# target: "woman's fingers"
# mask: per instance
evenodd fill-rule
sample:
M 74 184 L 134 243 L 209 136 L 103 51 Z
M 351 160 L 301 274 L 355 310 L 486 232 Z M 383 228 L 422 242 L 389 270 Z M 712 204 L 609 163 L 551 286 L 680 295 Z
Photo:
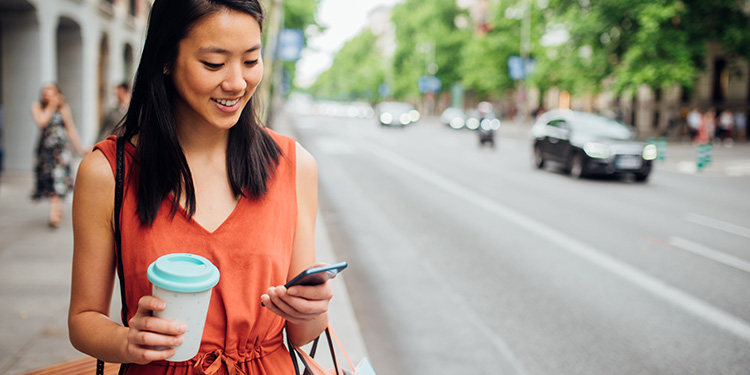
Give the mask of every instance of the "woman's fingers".
M 134 363 L 145 364 L 153 361 L 166 359 L 174 355 L 174 350 L 170 348 L 182 344 L 183 340 L 181 336 L 186 330 L 186 326 L 181 323 L 170 321 L 152 316 L 152 311 L 161 311 L 167 306 L 163 301 L 151 296 L 144 296 L 139 300 L 138 309 L 135 316 L 129 320 L 129 327 L 127 349 L 129 355 Z M 154 350 L 158 347 L 169 347 L 163 350 Z
M 321 285 L 316 286 L 297 286 L 293 287 L 288 291 L 282 286 L 269 288 L 267 293 L 261 297 L 261 301 L 265 306 L 278 315 L 293 323 L 298 323 L 315 319 L 318 316 L 328 311 L 328 304 L 333 292 L 329 290 L 331 286 Z

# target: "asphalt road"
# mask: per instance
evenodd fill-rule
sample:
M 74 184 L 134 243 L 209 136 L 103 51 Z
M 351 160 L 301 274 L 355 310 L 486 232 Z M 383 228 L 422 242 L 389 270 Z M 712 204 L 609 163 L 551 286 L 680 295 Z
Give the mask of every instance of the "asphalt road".
M 360 120 L 305 115 L 293 117 L 300 143 L 313 153 L 319 164 L 321 207 L 338 258 L 349 262 L 347 285 L 374 368 L 381 374 L 749 374 L 750 366 L 750 176 L 688 174 L 659 166 L 645 185 L 628 179 L 573 179 L 557 170 L 534 170 L 530 160 L 530 147 L 524 131 L 501 132 L 497 149 L 479 148 L 476 135 L 468 131 L 454 131 L 429 118 L 404 129 L 380 127 L 374 119 Z

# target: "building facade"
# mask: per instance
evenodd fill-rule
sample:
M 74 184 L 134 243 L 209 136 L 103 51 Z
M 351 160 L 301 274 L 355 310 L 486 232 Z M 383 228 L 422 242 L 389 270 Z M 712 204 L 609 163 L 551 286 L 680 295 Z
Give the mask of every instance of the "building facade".
M 150 5 L 149 0 L 0 0 L 0 106 L 3 116 L 3 134 L 1 146 L 4 150 L 4 168 L 8 170 L 28 170 L 32 168 L 39 128 L 33 122 L 30 111 L 32 102 L 39 100 L 41 86 L 49 82 L 58 82 L 72 111 L 75 124 L 85 145 L 93 145 L 104 114 L 113 104 L 113 87 L 123 81 L 131 82 L 141 51 Z

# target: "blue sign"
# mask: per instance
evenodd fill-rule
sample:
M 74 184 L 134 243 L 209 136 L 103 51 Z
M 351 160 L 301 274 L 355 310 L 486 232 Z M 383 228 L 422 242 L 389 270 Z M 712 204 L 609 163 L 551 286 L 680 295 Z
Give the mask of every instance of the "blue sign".
M 378 89 L 380 97 L 384 98 L 389 97 L 391 93 L 391 89 L 389 85 L 386 83 L 382 83 L 379 87 L 379 89 Z
M 530 58 L 524 59 L 519 56 L 511 56 L 508 60 L 508 67 L 509 75 L 512 80 L 519 80 L 524 79 L 533 72 L 535 65 L 535 60 Z
M 278 48 L 278 57 L 283 61 L 297 61 L 300 59 L 305 40 L 303 31 L 299 29 L 282 29 L 279 35 Z
M 441 90 L 441 82 L 439 78 L 435 76 L 421 76 L 418 81 L 418 87 L 421 93 L 425 94 L 430 93 L 435 93 Z

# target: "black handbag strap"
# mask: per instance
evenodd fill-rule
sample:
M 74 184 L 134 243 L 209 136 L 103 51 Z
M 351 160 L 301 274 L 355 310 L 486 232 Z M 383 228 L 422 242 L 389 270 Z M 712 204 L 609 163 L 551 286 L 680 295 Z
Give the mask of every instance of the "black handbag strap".
M 295 370 L 295 375 L 311 375 L 313 374 L 309 369 L 307 364 L 302 356 L 297 353 L 297 350 L 287 335 L 287 346 L 288 346 L 290 355 L 292 359 Z M 342 373 L 339 368 L 334 345 L 333 346 L 332 335 L 327 327 L 324 332 L 325 332 L 330 352 L 331 358 L 334 364 L 335 374 L 340 375 Z M 314 340 L 309 353 L 310 357 L 314 357 L 316 352 L 317 347 L 320 336 Z M 304 372 L 301 374 L 297 360 L 298 356 L 304 367 Z
M 118 136 L 116 146 L 116 161 L 115 184 L 115 204 L 114 208 L 115 234 L 115 249 L 117 272 L 119 280 L 121 301 L 121 317 L 123 325 L 127 328 L 127 307 L 125 293 L 125 286 L 123 270 L 121 247 L 120 214 L 122 205 L 124 186 L 124 157 L 125 139 Z M 97 359 L 96 375 L 103 375 L 104 367 L 104 361 Z M 124 366 L 120 367 L 120 374 L 123 374 Z

